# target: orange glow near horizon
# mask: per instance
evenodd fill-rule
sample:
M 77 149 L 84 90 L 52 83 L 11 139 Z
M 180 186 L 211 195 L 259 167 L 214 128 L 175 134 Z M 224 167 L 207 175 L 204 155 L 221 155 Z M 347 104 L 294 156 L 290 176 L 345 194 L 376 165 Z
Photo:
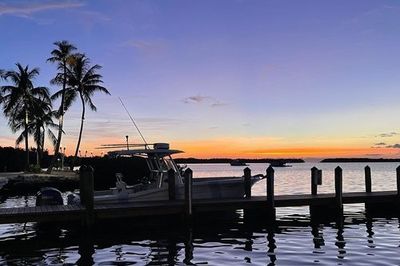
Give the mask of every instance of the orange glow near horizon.
M 400 155 L 398 150 L 391 148 L 379 148 L 363 147 L 362 145 L 354 146 L 349 145 L 345 146 L 328 145 L 314 146 L 301 145 L 293 146 L 284 145 L 281 140 L 265 139 L 251 139 L 233 138 L 231 139 L 226 139 L 183 141 L 170 141 L 170 148 L 184 151 L 184 153 L 175 155 L 178 158 L 186 158 L 191 157 L 203 159 L 212 158 L 322 158 L 345 157 L 361 157 L 384 158 L 392 158 Z M 121 139 L 109 138 L 105 138 L 89 140 L 85 139 L 80 149 L 83 157 L 87 150 L 87 156 L 106 154 L 108 150 L 99 148 L 101 144 L 106 144 L 117 143 L 124 144 Z M 66 155 L 73 155 L 75 151 L 75 143 L 66 143 Z M 266 148 L 265 143 L 269 143 L 270 148 Z

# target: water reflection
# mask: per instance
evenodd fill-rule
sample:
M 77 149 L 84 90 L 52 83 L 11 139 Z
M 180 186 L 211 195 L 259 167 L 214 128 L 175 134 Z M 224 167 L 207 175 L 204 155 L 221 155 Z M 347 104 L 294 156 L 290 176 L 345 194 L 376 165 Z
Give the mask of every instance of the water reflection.
M 93 236 L 92 232 L 88 231 L 85 231 L 80 234 L 79 248 L 78 252 L 80 256 L 79 260 L 77 262 L 78 265 L 83 265 L 81 266 L 88 265 L 93 265 L 94 263 L 93 256 L 95 252 Z
M 367 235 L 368 247 L 373 248 L 375 248 L 373 237 L 374 234 L 373 229 L 373 224 L 372 219 L 371 217 L 367 217 L 366 220 L 366 228 Z
M 191 262 L 193 258 L 194 247 L 193 242 L 193 230 L 191 227 L 187 227 L 186 231 L 185 250 L 185 257 L 183 261 L 185 264 L 189 265 L 193 265 L 193 263 Z
M 271 229 L 270 228 L 267 232 L 267 236 L 268 246 L 267 256 L 268 256 L 270 261 L 268 264 L 268 266 L 270 266 L 275 265 L 276 257 L 275 250 L 277 246 L 276 247 L 274 236 L 275 238 L 275 234 L 273 230 Z
M 92 231 L 88 231 L 66 227 L 60 228 L 45 228 L 28 224 L 24 230 L 22 225 L 8 228 L 16 234 L 11 237 L 0 238 L 0 264 L 10 265 L 31 264 L 71 264 L 84 265 L 103 264 L 126 265 L 131 264 L 146 265 L 150 264 L 165 265 L 185 264 L 190 265 L 206 263 L 213 265 L 224 264 L 234 265 L 248 263 L 259 265 L 306 264 L 317 262 L 328 264 L 334 263 L 334 259 L 340 259 L 335 264 L 339 263 L 344 259 L 349 260 L 358 254 L 372 254 L 376 256 L 388 256 L 388 250 L 374 249 L 377 241 L 385 241 L 382 236 L 374 240 L 376 222 L 380 222 L 379 229 L 381 233 L 386 231 L 381 229 L 394 224 L 398 232 L 400 225 L 400 219 L 393 224 L 392 220 L 385 222 L 381 219 L 365 218 L 342 222 L 338 221 L 325 224 L 284 220 L 267 226 L 263 221 L 248 224 L 241 222 L 223 224 L 195 224 L 191 226 L 135 226 L 129 222 L 116 224 L 102 225 Z M 347 247 L 348 243 L 344 236 L 344 230 L 352 242 L 351 255 Z
M 322 246 L 325 246 L 325 242 L 323 236 L 323 225 L 318 224 L 316 223 L 312 223 L 311 228 L 312 226 L 312 231 L 314 247 L 316 249 L 321 249 Z
M 346 244 L 343 234 L 344 230 L 343 222 L 338 222 L 336 223 L 337 233 L 335 245 L 338 247 L 338 253 L 337 257 L 340 259 L 344 259 L 346 252 L 345 248 Z M 342 221 L 342 219 L 339 220 Z

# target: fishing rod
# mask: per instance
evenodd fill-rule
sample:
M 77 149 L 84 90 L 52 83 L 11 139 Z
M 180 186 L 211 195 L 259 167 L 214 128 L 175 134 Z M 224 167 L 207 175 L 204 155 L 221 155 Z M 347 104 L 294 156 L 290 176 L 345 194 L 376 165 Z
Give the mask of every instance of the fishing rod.
M 137 125 L 127 109 L 120 97 L 117 98 L 120 100 L 120 101 L 123 107 L 127 113 L 130 119 L 136 128 L 141 137 L 144 142 L 146 146 L 148 145 L 145 139 Z

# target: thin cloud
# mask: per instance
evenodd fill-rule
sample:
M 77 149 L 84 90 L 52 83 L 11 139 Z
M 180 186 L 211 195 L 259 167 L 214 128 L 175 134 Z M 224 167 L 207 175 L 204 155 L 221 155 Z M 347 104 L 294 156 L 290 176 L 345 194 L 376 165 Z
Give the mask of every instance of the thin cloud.
M 206 101 L 212 98 L 208 96 L 202 96 L 198 95 L 196 96 L 190 96 L 183 99 L 183 102 L 187 104 L 194 103 L 201 103 Z
M 391 148 L 400 149 L 400 144 L 395 144 L 391 145 L 387 145 L 386 148 Z
M 219 107 L 227 105 L 226 103 L 218 102 L 214 102 L 216 103 L 213 103 L 212 102 L 211 107 Z
M 220 101 L 212 97 L 208 96 L 195 95 L 197 96 L 190 96 L 183 99 L 183 102 L 187 104 L 200 104 L 205 103 L 209 105 L 209 106 L 213 108 L 220 107 L 227 105 L 227 104 Z
M 78 8 L 84 6 L 84 3 L 80 2 L 76 2 L 66 1 L 68 2 L 56 1 L 58 2 L 36 3 L 26 3 L 17 5 L 5 4 L 6 3 L 0 4 L 0 16 L 5 15 L 9 15 L 27 17 L 35 13 L 46 11 L 59 9 L 74 8 Z
M 374 147 L 377 147 L 386 146 L 387 144 L 383 142 L 378 142 L 380 143 L 376 143 L 372 146 Z
M 123 47 L 130 47 L 138 50 L 148 55 L 161 54 L 166 51 L 167 47 L 167 45 L 166 41 L 162 40 L 150 40 L 152 41 L 144 40 L 129 40 L 124 42 L 120 45 Z
M 386 138 L 395 136 L 399 134 L 400 133 L 394 132 L 390 132 L 388 133 L 382 133 L 378 135 L 377 136 L 377 137 L 381 137 Z

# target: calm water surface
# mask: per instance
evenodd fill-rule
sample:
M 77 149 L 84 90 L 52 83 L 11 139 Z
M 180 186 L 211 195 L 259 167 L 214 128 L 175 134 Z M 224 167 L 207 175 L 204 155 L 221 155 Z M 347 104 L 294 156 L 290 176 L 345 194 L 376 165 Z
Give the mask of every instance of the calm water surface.
M 0 265 L 92 265 L 182 265 L 186 264 L 233 265 L 400 265 L 400 224 L 398 218 L 370 218 L 365 216 L 363 206 L 359 204 L 345 206 L 345 221 L 343 225 L 330 222 L 323 224 L 311 224 L 307 207 L 285 208 L 277 208 L 278 223 L 274 227 L 263 223 L 251 224 L 244 222 L 242 213 L 238 212 L 238 219 L 227 221 L 216 221 L 213 216 L 207 218 L 213 222 L 196 223 L 191 227 L 184 227 L 171 229 L 161 226 L 132 227 L 132 221 L 123 221 L 118 224 L 100 226 L 90 233 L 64 226 L 59 227 L 47 226 L 39 226 L 33 223 L 0 225 Z M 310 167 L 315 166 L 323 170 L 323 185 L 318 188 L 319 192 L 334 192 L 333 175 L 336 164 L 303 163 L 284 168 L 275 168 L 275 194 L 304 194 L 310 192 Z M 372 189 L 376 191 L 395 190 L 395 170 L 398 164 L 392 163 L 371 163 L 372 175 Z M 364 190 L 364 164 L 360 163 L 341 164 L 343 170 L 344 192 Z M 188 165 L 197 177 L 241 175 L 244 167 L 234 167 L 223 164 Z M 27 206 L 34 206 L 34 196 L 21 197 L 0 198 L 0 207 Z M 265 173 L 266 164 L 249 164 L 253 174 Z M 253 195 L 265 195 L 265 182 L 260 182 L 253 187 Z

